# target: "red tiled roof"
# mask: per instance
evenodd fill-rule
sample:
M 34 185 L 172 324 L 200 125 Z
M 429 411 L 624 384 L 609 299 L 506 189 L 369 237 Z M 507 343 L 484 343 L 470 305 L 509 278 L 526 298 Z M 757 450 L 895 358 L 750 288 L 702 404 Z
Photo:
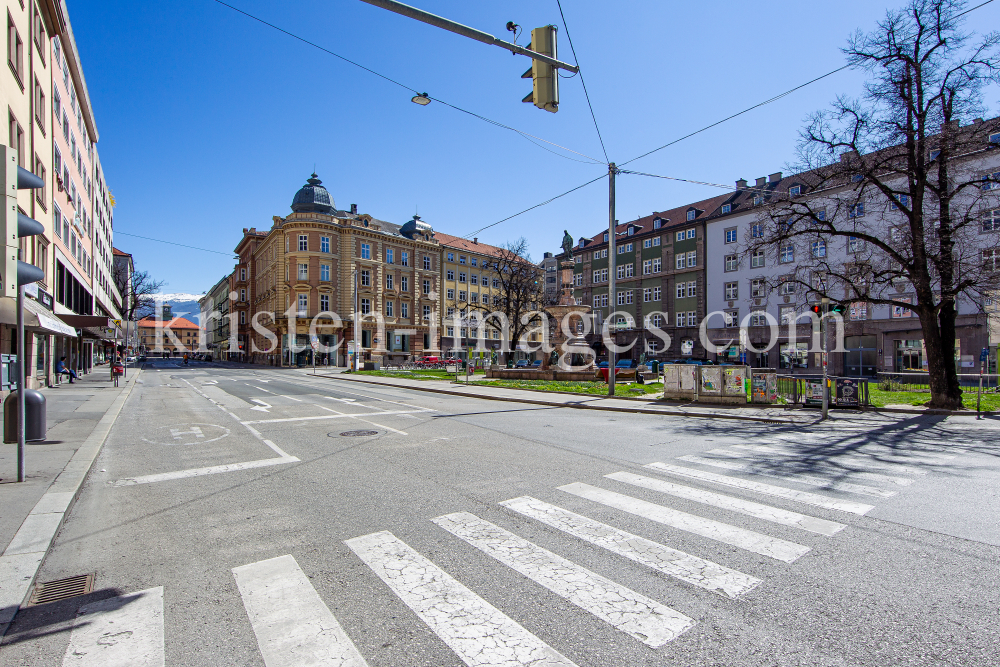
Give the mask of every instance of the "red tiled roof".
M 130 253 L 123 252 L 116 248 L 113 248 L 113 255 L 124 256 L 130 256 Z
M 653 231 L 653 221 L 659 217 L 663 222 L 660 231 L 677 227 L 682 227 L 701 220 L 717 210 L 719 206 L 733 196 L 732 192 L 661 212 L 656 212 L 650 215 L 631 221 L 620 223 L 616 226 L 616 233 L 620 239 L 627 234 L 627 229 L 631 226 L 635 226 L 634 236 Z M 592 248 L 604 244 L 603 238 L 607 230 L 606 228 L 590 238 L 591 243 L 584 247 Z M 687 211 L 693 208 L 698 212 L 695 221 L 687 221 Z M 578 242 L 574 247 L 574 251 L 579 250 Z
M 182 317 L 176 317 L 168 322 L 164 322 L 150 317 L 142 318 L 138 323 L 139 326 L 152 327 L 156 328 L 163 327 L 171 329 L 201 329 L 198 325 Z
M 488 255 L 498 255 L 502 252 L 501 248 L 487 244 L 435 231 L 433 236 L 441 245 L 473 253 Z

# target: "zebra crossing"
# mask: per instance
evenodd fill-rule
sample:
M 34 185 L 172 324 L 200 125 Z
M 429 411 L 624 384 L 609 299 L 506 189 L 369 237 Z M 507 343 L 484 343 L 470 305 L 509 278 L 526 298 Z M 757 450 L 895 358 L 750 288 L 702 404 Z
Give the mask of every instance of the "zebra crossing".
M 551 495 L 630 519 L 631 525 L 668 526 L 698 544 L 721 544 L 764 557 L 763 569 L 789 567 L 808 555 L 812 547 L 737 525 L 744 516 L 814 540 L 842 539 L 850 524 L 760 502 L 768 497 L 848 516 L 864 516 L 874 506 L 834 495 L 796 489 L 794 485 L 870 498 L 889 498 L 898 491 L 848 482 L 872 469 L 882 471 L 860 479 L 904 488 L 930 473 L 926 467 L 943 462 L 945 455 L 849 452 L 837 466 L 815 465 L 806 474 L 782 470 L 779 462 L 802 456 L 802 448 L 779 444 L 737 445 L 676 457 L 687 465 L 655 461 L 644 466 L 645 475 L 621 470 L 604 475 L 604 487 L 574 480 L 554 488 Z M 388 530 L 345 540 L 350 552 L 451 651 L 469 667 L 573 667 L 572 644 L 554 647 L 488 600 L 489 594 L 474 590 Z M 675 608 L 602 575 L 471 512 L 459 511 L 428 519 L 453 539 L 452 549 L 473 548 L 617 632 L 649 648 L 661 651 L 696 627 L 704 613 Z M 266 667 L 320 666 L 367 667 L 365 654 L 378 648 L 357 646 L 328 607 L 292 554 L 234 567 L 231 572 Z M 625 559 L 723 605 L 765 588 L 768 580 L 738 570 L 532 496 L 521 496 L 498 503 L 515 525 L 543 525 L 615 559 Z M 79 609 L 62 665 L 84 667 L 128 665 L 159 667 L 165 664 L 163 608 L 170 588 L 158 587 L 96 602 Z M 671 507 L 674 498 L 711 509 L 714 517 L 733 515 L 732 523 Z M 760 481 L 756 477 L 777 478 L 791 485 L 785 487 Z M 715 490 L 719 488 L 758 497 L 754 500 Z M 634 488 L 655 502 L 626 493 Z M 838 475 L 824 478 L 828 468 Z

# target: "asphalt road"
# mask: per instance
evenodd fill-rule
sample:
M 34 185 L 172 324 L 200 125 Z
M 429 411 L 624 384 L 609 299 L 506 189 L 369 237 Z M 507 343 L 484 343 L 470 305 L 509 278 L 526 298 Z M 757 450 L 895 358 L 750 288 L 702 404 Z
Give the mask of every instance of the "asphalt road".
M 0 650 L 0 665 L 341 666 L 577 665 L 581 667 L 686 665 L 991 666 L 1000 663 L 1000 468 L 999 421 L 905 416 L 844 417 L 813 427 L 623 414 L 461 398 L 310 376 L 299 370 L 237 370 L 163 362 L 144 370 L 37 578 L 43 582 L 94 572 L 93 593 L 20 611 Z

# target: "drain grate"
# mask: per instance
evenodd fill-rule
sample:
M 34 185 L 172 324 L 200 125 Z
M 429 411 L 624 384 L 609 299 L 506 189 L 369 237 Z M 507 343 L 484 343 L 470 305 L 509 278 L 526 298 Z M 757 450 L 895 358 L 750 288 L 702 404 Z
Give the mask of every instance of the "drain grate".
M 92 593 L 95 575 L 91 573 L 48 582 L 37 583 L 28 602 L 28 606 L 44 604 Z
M 371 430 L 356 430 L 352 431 L 342 432 L 338 435 L 346 437 L 356 437 L 377 435 L 379 431 Z

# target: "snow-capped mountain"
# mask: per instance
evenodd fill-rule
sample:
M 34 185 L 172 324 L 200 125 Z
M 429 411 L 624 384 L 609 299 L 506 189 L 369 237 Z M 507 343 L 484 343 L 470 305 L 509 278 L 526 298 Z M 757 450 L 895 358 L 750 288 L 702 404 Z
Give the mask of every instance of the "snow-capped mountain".
M 172 314 L 176 317 L 183 317 L 196 324 L 200 324 L 199 320 L 200 310 L 199 301 L 205 294 L 175 293 L 168 294 L 158 294 L 153 296 L 154 299 L 170 305 L 172 310 Z

